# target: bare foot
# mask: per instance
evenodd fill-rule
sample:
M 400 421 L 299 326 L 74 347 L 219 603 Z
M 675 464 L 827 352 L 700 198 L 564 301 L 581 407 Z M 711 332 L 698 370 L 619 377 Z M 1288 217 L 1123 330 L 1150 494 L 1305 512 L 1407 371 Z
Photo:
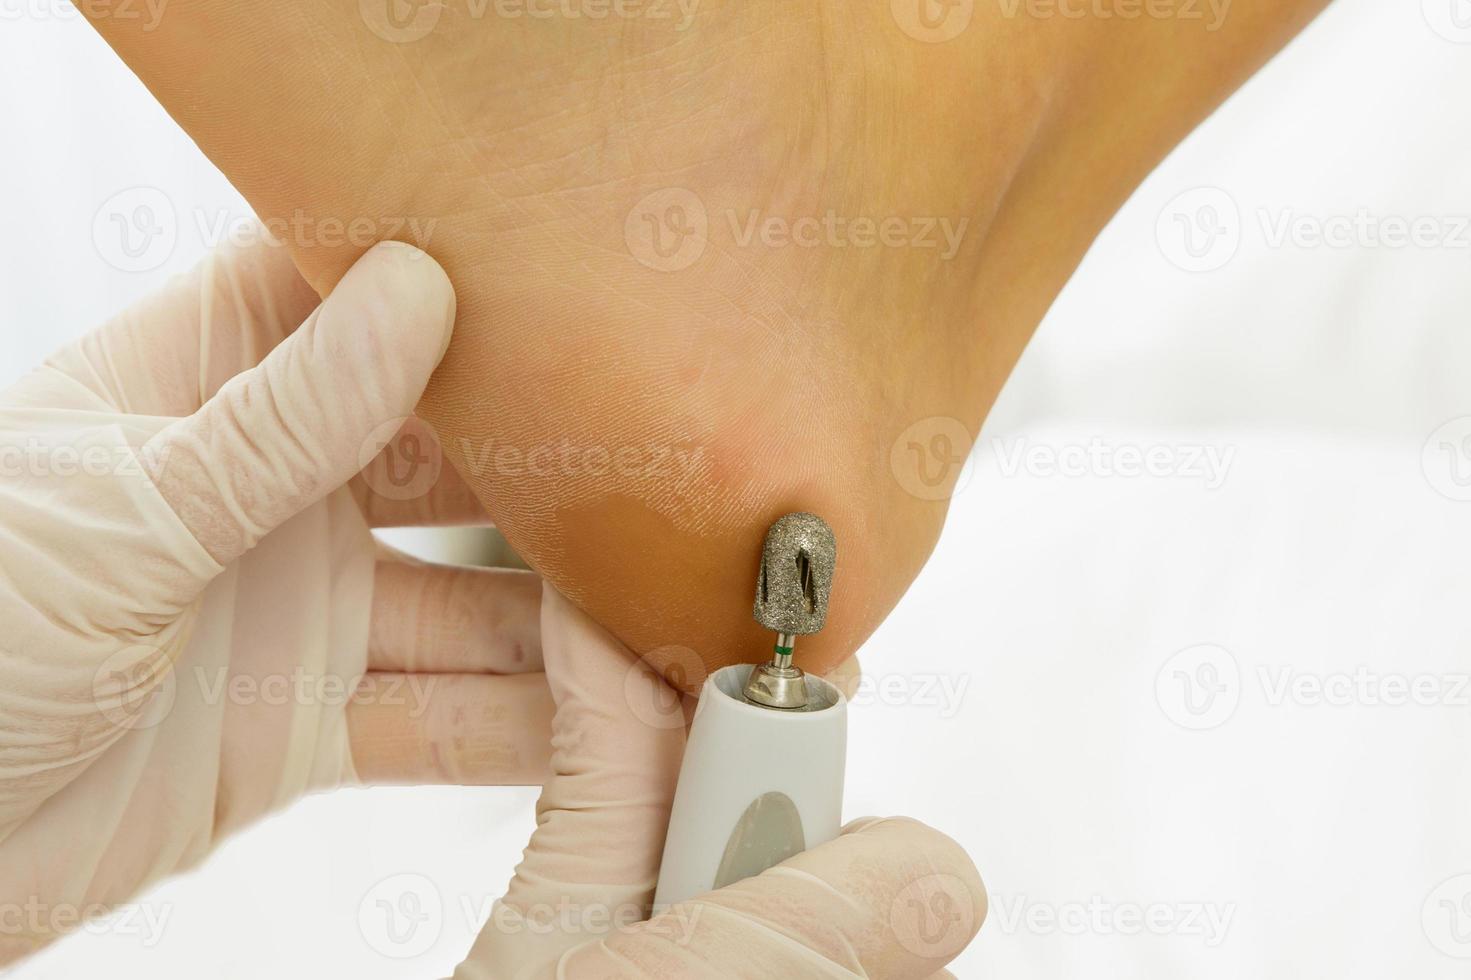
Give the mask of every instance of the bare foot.
M 1233 6 L 1175 3 L 1175 17 L 1069 18 L 1037 2 L 706 0 L 469 0 L 251 4 L 179 0 L 154 24 L 87 7 L 95 25 L 289 246 L 311 285 L 325 292 L 376 237 L 410 240 L 436 256 L 456 283 L 460 312 L 453 345 L 420 410 L 510 541 L 556 586 L 678 679 L 696 682 L 689 665 L 757 659 L 769 641 L 748 615 L 757 555 L 766 524 L 788 509 L 816 510 L 835 528 L 841 549 L 828 630 L 803 646 L 804 664 L 821 668 L 851 653 L 894 606 L 927 557 L 940 530 L 961 457 L 1034 327 L 1104 221 L 1161 155 L 1316 10 L 1322 0 L 1240 0 Z

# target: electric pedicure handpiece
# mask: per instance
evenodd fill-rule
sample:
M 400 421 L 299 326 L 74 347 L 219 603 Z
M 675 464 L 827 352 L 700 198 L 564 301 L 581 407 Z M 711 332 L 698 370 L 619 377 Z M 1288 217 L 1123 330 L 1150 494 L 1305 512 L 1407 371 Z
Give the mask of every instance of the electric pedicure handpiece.
M 840 828 L 846 740 L 846 701 L 835 686 L 793 665 L 795 636 L 817 633 L 824 626 L 837 555 L 833 531 L 816 515 L 799 512 L 779 518 L 767 531 L 758 572 L 753 610 L 756 621 L 777 633 L 773 657 L 759 665 L 741 664 L 720 669 L 705 680 L 690 732 L 671 814 L 654 905 L 659 909 L 757 874 L 797 853 L 837 837 Z

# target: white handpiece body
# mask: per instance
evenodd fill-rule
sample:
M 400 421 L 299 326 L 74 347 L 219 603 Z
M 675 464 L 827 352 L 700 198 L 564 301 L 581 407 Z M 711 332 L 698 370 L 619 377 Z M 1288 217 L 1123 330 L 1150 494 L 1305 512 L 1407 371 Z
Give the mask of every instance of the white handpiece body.
M 835 838 L 840 831 L 846 743 L 846 702 L 837 687 L 807 674 L 808 707 L 803 710 L 782 710 L 753 705 L 741 696 L 753 666 L 736 664 L 713 673 L 703 685 L 680 773 L 655 898 L 655 907 L 660 909 L 756 874 L 803 850 Z

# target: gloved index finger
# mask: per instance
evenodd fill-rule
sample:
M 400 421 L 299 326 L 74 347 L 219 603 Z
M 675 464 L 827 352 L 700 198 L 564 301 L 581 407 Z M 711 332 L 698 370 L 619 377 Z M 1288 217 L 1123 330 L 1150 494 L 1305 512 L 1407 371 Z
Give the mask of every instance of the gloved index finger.
M 542 648 L 547 680 L 554 700 L 552 773 L 537 806 L 538 826 L 506 895 L 495 906 L 470 955 L 455 973 L 457 980 L 507 980 L 554 975 L 555 965 L 567 950 L 646 918 L 653 894 L 684 741 L 683 716 L 655 720 L 635 709 L 633 701 L 651 684 L 667 688 L 653 669 L 551 587 L 544 586 L 542 602 Z
M 142 415 L 183 416 L 193 413 L 234 375 L 256 365 L 313 311 L 320 299 L 296 269 L 286 248 L 270 240 L 260 228 L 258 238 L 247 244 L 222 246 L 209 254 L 196 267 L 136 303 L 49 359 L 49 366 L 75 380 L 118 411 Z
M 455 313 L 454 293 L 443 270 L 423 252 L 402 243 L 381 243 L 360 259 L 308 321 L 254 368 L 233 378 L 198 411 L 158 432 L 145 446 L 159 491 L 206 550 L 221 564 L 229 563 L 290 517 L 345 484 L 379 448 L 374 434 L 410 415 L 448 344 Z

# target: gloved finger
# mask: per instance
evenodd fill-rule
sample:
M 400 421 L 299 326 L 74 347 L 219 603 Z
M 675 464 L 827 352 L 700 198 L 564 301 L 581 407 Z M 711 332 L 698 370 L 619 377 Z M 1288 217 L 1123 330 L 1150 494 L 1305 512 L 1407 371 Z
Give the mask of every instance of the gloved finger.
M 982 880 L 966 853 L 951 838 L 918 822 L 903 818 L 862 820 L 847 827 L 839 838 L 804 852 L 755 877 L 675 906 L 648 921 L 574 950 L 536 976 L 564 980 L 603 980 L 664 977 L 782 978 L 882 977 L 897 980 L 928 978 L 940 970 L 972 940 L 986 916 L 987 902 Z
M 287 249 L 272 241 L 259 229 L 250 244 L 222 246 L 209 254 L 192 270 L 171 280 L 163 289 L 143 299 L 47 361 L 49 366 L 67 375 L 120 411 L 141 415 L 180 416 L 192 414 L 231 377 L 255 365 L 299 325 L 321 300 L 299 273 Z
M 857 656 L 853 655 L 840 663 L 821 677 L 839 689 L 847 699 L 852 699 L 862 679 L 862 669 Z
M 518 570 L 441 565 L 383 556 L 375 565 L 368 657 L 369 669 L 413 672 L 518 673 L 542 670 L 540 627 L 541 579 L 534 573 Z
M 369 783 L 484 785 L 542 785 L 549 772 L 551 721 L 554 708 L 544 675 L 537 672 L 507 676 L 476 674 L 412 674 L 369 672 L 348 707 L 347 718 L 352 761 L 358 780 Z
M 559 910 L 576 909 L 580 921 L 604 922 L 642 918 L 652 899 L 684 738 L 683 727 L 648 723 L 635 712 L 627 691 L 664 683 L 650 667 L 548 585 L 542 588 L 542 642 L 548 682 L 554 702 L 552 771 L 538 803 L 538 825 L 515 876 L 469 956 L 454 975 L 462 980 L 502 980 L 545 975 L 566 949 L 590 939 L 587 931 L 558 928 Z
M 143 447 L 159 491 L 210 555 L 223 565 L 231 562 L 281 523 L 343 484 L 359 471 L 364 444 L 387 423 L 409 416 L 448 344 L 455 312 L 454 293 L 442 268 L 422 252 L 402 243 L 381 243 L 365 254 L 305 323 L 254 368 L 233 378 L 197 412 L 164 428 Z
M 383 432 L 384 444 L 348 486 L 371 527 L 483 526 L 492 523 L 488 513 L 460 474 L 446 459 L 434 429 L 418 417 L 410 417 L 393 433 Z

